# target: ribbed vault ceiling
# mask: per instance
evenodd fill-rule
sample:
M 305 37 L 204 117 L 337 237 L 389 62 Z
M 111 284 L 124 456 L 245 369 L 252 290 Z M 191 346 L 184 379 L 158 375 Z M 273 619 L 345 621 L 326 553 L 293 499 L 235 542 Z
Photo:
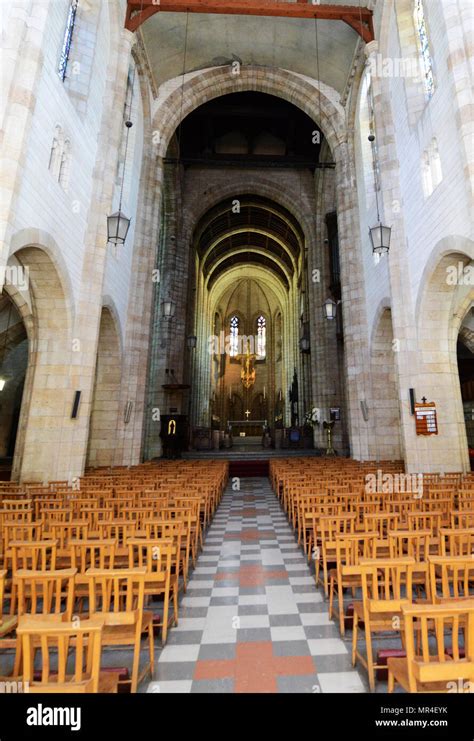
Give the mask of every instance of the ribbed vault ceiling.
M 210 288 L 223 272 L 241 264 L 263 266 L 273 272 L 287 289 L 293 276 L 298 271 L 304 238 L 301 228 L 295 218 L 284 208 L 267 199 L 252 195 L 239 195 L 221 202 L 205 214 L 196 227 L 194 241 L 201 263 L 201 268 Z

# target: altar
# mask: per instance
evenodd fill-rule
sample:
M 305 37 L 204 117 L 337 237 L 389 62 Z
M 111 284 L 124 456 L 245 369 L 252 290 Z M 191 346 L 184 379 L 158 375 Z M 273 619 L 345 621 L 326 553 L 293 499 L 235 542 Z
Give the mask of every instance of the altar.
M 257 437 L 257 436 L 261 437 L 264 431 L 264 427 L 266 424 L 266 420 L 254 420 L 246 419 L 244 420 L 229 420 L 228 424 L 230 428 L 233 438 Z

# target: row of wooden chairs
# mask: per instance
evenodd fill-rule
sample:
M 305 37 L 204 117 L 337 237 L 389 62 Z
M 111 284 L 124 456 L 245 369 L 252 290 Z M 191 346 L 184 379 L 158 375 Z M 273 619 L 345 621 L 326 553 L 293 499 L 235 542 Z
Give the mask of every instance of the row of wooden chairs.
M 194 461 L 178 465 L 164 460 L 162 464 L 131 469 L 94 471 L 72 485 L 67 482 L 50 482 L 46 487 L 33 484 L 0 486 L 0 536 L 1 540 L 0 583 L 0 649 L 15 649 L 14 675 L 29 683 L 29 691 L 117 691 L 118 672 L 101 669 L 102 649 L 129 646 L 133 651 L 130 687 L 136 692 L 140 678 L 154 667 L 154 629 L 159 627 L 164 644 L 170 626 L 178 622 L 178 596 L 181 584 L 185 590 L 189 571 L 203 545 L 203 534 L 218 505 L 228 478 L 228 464 Z M 147 637 L 149 659 L 143 671 L 139 671 L 142 635 Z M 42 653 L 40 677 L 34 673 L 35 653 Z M 154 611 L 151 600 L 162 599 L 162 608 Z M 73 671 L 68 660 L 75 651 L 76 661 Z
M 112 570 L 89 569 L 86 573 L 88 592 L 88 608 L 86 614 L 75 613 L 76 593 L 76 569 L 49 571 L 20 571 L 14 576 L 17 589 L 16 634 L 15 638 L 2 638 L 3 648 L 15 648 L 14 678 L 22 675 L 24 655 L 20 632 L 25 626 L 25 617 L 30 628 L 33 620 L 39 620 L 52 626 L 75 622 L 79 628 L 82 621 L 98 615 L 103 618 L 102 646 L 131 647 L 133 651 L 131 678 L 131 691 L 136 692 L 139 680 L 149 671 L 153 672 L 154 658 L 153 613 L 144 610 L 146 589 L 161 587 L 166 577 L 166 570 L 157 571 L 152 575 L 142 568 Z M 140 675 L 139 668 L 142 633 L 147 635 L 150 661 Z M 33 644 L 33 648 L 43 646 L 44 641 Z M 5 579 L 5 572 L 1 572 L 0 582 Z M 30 682 L 32 677 L 28 676 L 22 679 Z
M 423 477 L 423 491 L 378 491 L 366 486 L 368 473 L 377 473 L 380 469 L 391 474 L 404 471 L 396 462 L 385 464 L 357 464 L 346 461 L 306 461 L 299 470 L 295 468 L 294 461 L 273 461 L 271 467 L 273 487 L 307 557 L 314 559 L 316 584 L 321 583 L 329 602 L 329 616 L 337 619 L 342 636 L 348 626 L 352 627 L 352 660 L 366 668 L 370 688 L 374 690 L 376 673 L 388 666 L 380 663 L 374 645 L 374 639 L 398 636 L 407 655 L 389 659 L 389 692 L 398 683 L 408 691 L 447 691 L 452 669 L 445 670 L 446 665 L 456 663 L 457 678 L 468 681 L 473 677 L 474 665 L 472 626 L 474 611 L 474 475 L 456 473 L 445 477 L 433 475 Z M 352 603 L 344 603 L 346 592 L 352 595 Z M 430 651 L 435 642 L 436 650 Z

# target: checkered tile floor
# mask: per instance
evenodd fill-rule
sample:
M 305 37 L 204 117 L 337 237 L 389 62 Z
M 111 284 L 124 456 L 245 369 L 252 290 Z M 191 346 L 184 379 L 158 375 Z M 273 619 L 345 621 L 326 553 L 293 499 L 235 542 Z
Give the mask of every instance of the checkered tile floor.
M 329 618 L 321 590 L 315 588 L 313 576 L 266 478 L 241 479 L 241 491 L 232 491 L 229 484 L 206 538 L 204 547 L 180 605 L 179 625 L 170 631 L 167 644 L 158 654 L 153 680 L 140 689 L 145 692 L 176 693 L 201 692 L 226 693 L 259 692 L 270 693 L 365 692 L 366 686 L 361 674 L 351 667 L 350 644 L 340 638 L 337 626 Z

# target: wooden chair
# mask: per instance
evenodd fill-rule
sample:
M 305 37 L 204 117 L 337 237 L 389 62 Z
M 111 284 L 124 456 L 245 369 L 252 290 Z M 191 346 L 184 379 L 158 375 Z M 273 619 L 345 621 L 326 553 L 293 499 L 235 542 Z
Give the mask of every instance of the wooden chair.
M 340 634 L 344 635 L 345 631 L 344 608 L 344 589 L 349 588 L 353 590 L 361 586 L 361 573 L 358 567 L 361 558 L 376 558 L 377 533 L 365 533 L 363 534 L 353 534 L 336 537 L 336 568 L 330 570 L 329 575 L 330 582 L 329 595 L 329 618 L 333 618 L 334 597 L 337 597 Z
M 148 576 L 144 568 L 106 570 L 90 569 L 86 572 L 89 579 L 89 612 L 91 617 L 97 614 L 102 615 L 105 621 L 102 639 L 104 646 L 133 646 L 133 658 L 131 682 L 131 691 L 136 693 L 139 679 L 149 671 L 153 674 L 154 662 L 154 644 L 152 615 L 144 610 L 145 584 Z M 144 631 L 148 634 L 150 661 L 139 677 L 139 670 L 141 636 Z
M 407 517 L 408 529 L 413 530 L 431 530 L 434 537 L 438 536 L 442 523 L 443 516 L 441 511 L 425 511 L 421 512 L 414 512 L 408 513 Z
M 471 556 L 429 556 L 431 594 L 433 602 L 441 602 L 453 600 L 468 599 L 474 599 L 474 558 Z
M 56 553 L 58 541 L 51 539 L 31 542 L 19 541 L 10 541 L 12 572 L 13 576 L 18 570 L 43 571 L 54 571 L 56 568 Z
M 5 590 L 7 574 L 7 570 L 0 570 L 0 649 L 7 648 L 13 648 L 15 645 L 15 639 L 6 637 L 10 636 L 17 627 L 17 615 L 13 614 L 5 615 L 4 603 L 5 597 Z M 13 612 L 11 608 L 9 612 Z
M 392 693 L 397 682 L 409 693 L 428 692 L 471 692 L 474 685 L 474 600 L 444 604 L 402 605 L 404 627 L 406 658 L 388 658 L 388 692 Z M 464 634 L 464 657 L 461 658 L 460 634 Z M 451 645 L 446 645 L 449 638 Z M 416 645 L 422 648 L 416 650 Z
M 400 517 L 399 514 L 384 512 L 377 512 L 379 513 L 368 514 L 364 516 L 363 527 L 364 531 L 371 532 L 377 532 L 378 534 L 379 540 L 386 540 L 388 536 L 388 532 L 399 529 L 399 521 Z
M 146 567 L 145 597 L 163 597 L 163 614 L 162 619 L 153 616 L 153 626 L 162 628 L 162 644 L 166 644 L 167 634 L 170 623 L 169 614 L 169 603 L 171 594 L 173 601 L 173 617 L 170 624 L 178 625 L 178 581 L 177 576 L 179 572 L 179 547 L 171 540 L 159 539 L 153 540 L 132 538 L 127 541 L 129 552 L 129 569 Z
M 101 652 L 101 642 L 104 624 L 104 619 L 98 616 L 91 619 L 73 623 L 69 622 L 53 623 L 37 616 L 22 616 L 19 621 L 17 632 L 22 644 L 23 664 L 23 682 L 27 683 L 29 693 L 117 693 L 119 672 L 100 672 Z M 39 650 L 41 654 L 40 678 L 36 678 L 34 663 L 35 652 Z M 53 662 L 57 665 L 52 669 Z
M 369 685 L 372 692 L 375 688 L 375 670 L 382 667 L 375 664 L 372 638 L 372 634 L 389 632 L 398 634 L 401 627 L 401 606 L 412 601 L 412 576 L 416 566 L 415 558 L 406 557 L 404 558 L 378 559 L 361 559 L 359 565 L 362 584 L 362 601 L 354 603 L 352 658 L 353 666 L 359 660 L 368 672 Z M 358 642 L 359 624 L 362 625 L 365 633 L 366 657 L 358 650 Z
M 406 556 L 412 557 L 419 562 L 425 561 L 430 553 L 430 543 L 433 533 L 429 530 L 388 530 L 389 554 L 391 558 L 398 558 Z
M 4 521 L 2 528 L 2 538 L 4 551 L 4 555 L 8 553 L 9 546 L 10 541 L 21 541 L 30 542 L 42 539 L 43 520 L 34 522 Z
M 17 607 L 18 619 L 25 615 L 33 615 L 40 616 L 46 621 L 56 622 L 60 619 L 67 621 L 72 621 L 74 593 L 74 579 L 77 572 L 73 569 L 68 569 L 49 571 L 34 571 L 21 569 L 16 572 L 13 578 L 14 592 L 17 596 Z M 19 676 L 22 658 L 21 643 L 17 638 L 14 672 L 14 676 Z
M 190 554 L 192 559 L 193 565 L 195 565 L 199 548 L 202 547 L 202 535 L 201 524 L 199 518 L 199 510 L 194 506 L 180 507 L 169 506 L 161 511 L 160 516 L 162 519 L 175 520 L 180 520 L 184 522 L 186 527 L 189 532 L 190 550 Z
M 85 574 L 89 568 L 106 569 L 113 569 L 115 565 L 115 552 L 117 545 L 117 541 L 112 538 L 108 539 L 84 539 L 86 540 L 74 539 L 69 541 L 69 548 L 72 568 L 76 568 L 79 574 Z
M 31 614 L 40 614 L 44 616 L 63 613 L 65 620 L 70 621 L 72 617 L 74 594 L 74 581 L 76 573 L 76 569 L 66 569 L 42 571 L 25 570 L 21 569 L 15 573 L 13 580 L 17 587 L 18 615 Z
M 456 528 L 464 529 L 469 528 L 474 528 L 474 510 L 462 509 L 464 510 L 452 511 L 451 514 L 451 527 Z
M 58 540 L 58 549 L 62 556 L 66 555 L 69 541 L 76 539 L 87 539 L 88 535 L 89 522 L 85 519 L 79 520 L 71 520 L 68 522 L 52 522 L 49 527 L 51 533 L 51 537 Z
M 316 584 L 318 584 L 320 568 L 322 565 L 323 573 L 323 585 L 326 596 L 329 596 L 329 564 L 335 563 L 336 559 L 336 539 L 339 535 L 354 533 L 356 521 L 356 513 L 334 516 L 322 516 L 317 520 L 316 531 L 313 538 L 315 546 L 315 576 Z
M 474 528 L 441 528 L 440 533 L 440 555 L 445 556 L 469 556 L 474 554 Z
M 146 535 L 146 540 L 170 540 L 176 545 L 179 556 L 177 567 L 173 567 L 173 573 L 176 573 L 176 583 L 179 590 L 179 580 L 180 574 L 183 578 L 183 588 L 186 592 L 188 571 L 189 567 L 190 545 L 189 531 L 186 526 L 186 523 L 180 520 L 150 520 L 145 523 Z
M 432 535 L 430 530 L 398 530 L 394 531 L 388 531 L 389 553 L 390 558 L 397 558 L 410 557 L 414 558 L 417 563 L 416 571 L 412 575 L 412 582 L 416 589 L 419 598 L 431 599 L 430 592 L 430 583 L 428 559 L 432 540 Z

